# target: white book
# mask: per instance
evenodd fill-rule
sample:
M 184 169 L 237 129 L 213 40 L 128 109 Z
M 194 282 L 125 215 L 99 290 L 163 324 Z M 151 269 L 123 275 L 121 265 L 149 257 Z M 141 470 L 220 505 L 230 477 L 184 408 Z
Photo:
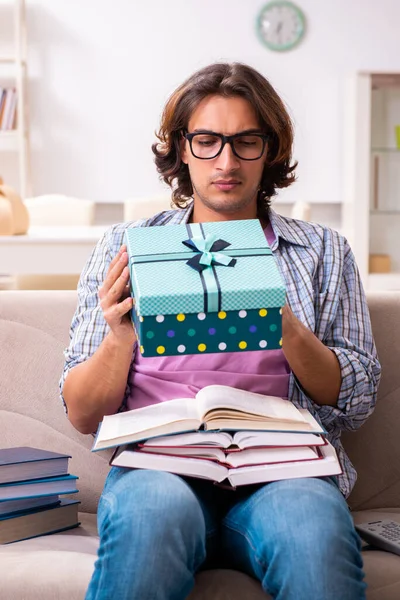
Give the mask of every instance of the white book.
M 212 431 L 198 431 L 194 432 L 155 437 L 138 444 L 139 447 L 148 448 L 186 448 L 190 447 L 194 449 L 204 447 L 208 448 L 213 447 L 222 448 L 226 451 L 258 447 L 288 447 L 317 446 L 326 444 L 325 438 L 318 434 L 262 431 L 245 431 L 231 433 L 223 431 L 214 432 Z
M 183 448 L 157 448 L 144 446 L 140 448 L 131 447 L 133 449 L 144 453 L 159 454 L 173 456 L 214 460 L 229 467 L 236 467 L 263 464 L 269 464 L 300 460 L 317 460 L 321 457 L 314 447 L 295 447 L 277 448 L 273 447 L 257 448 L 250 448 L 242 450 L 230 451 L 224 451 L 217 447 L 202 448 L 190 446 Z
M 230 430 L 254 430 L 314 433 L 326 433 L 306 409 L 301 410 L 288 400 L 277 397 L 253 393 L 227 386 L 212 385 L 204 388 L 198 392 L 195 398 L 184 398 L 171 400 L 117 414 L 105 416 L 99 426 L 92 450 L 95 451 L 136 442 L 153 437 L 203 429 L 207 431 Z
M 110 461 L 110 465 L 123 467 L 166 471 L 180 475 L 210 480 L 219 483 L 225 482 L 234 487 L 264 482 L 268 482 L 286 479 L 339 475 L 342 471 L 335 449 L 328 441 L 324 446 L 317 447 L 317 451 L 320 456 L 318 460 L 296 460 L 289 462 L 285 462 L 236 467 L 231 468 L 212 460 L 149 453 L 123 446 L 117 449 Z

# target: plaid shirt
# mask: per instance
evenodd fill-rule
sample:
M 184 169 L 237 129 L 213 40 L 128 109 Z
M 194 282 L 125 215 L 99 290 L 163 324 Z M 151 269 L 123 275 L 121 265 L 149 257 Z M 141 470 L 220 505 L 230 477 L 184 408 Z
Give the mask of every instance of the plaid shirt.
M 361 426 L 374 410 L 381 371 L 372 334 L 368 307 L 353 254 L 346 239 L 334 230 L 316 224 L 282 217 L 270 209 L 269 219 L 276 238 L 271 247 L 286 285 L 287 301 L 294 314 L 328 347 L 336 354 L 341 368 L 342 381 L 337 406 L 319 405 L 308 397 L 292 373 L 289 382 L 289 399 L 299 407 L 308 408 L 328 432 L 328 438 L 337 450 L 344 473 L 338 477 L 341 491 L 347 498 L 356 481 L 356 472 L 341 444 L 340 437 L 342 429 L 353 430 Z M 148 219 L 114 225 L 109 228 L 97 244 L 82 273 L 78 286 L 78 304 L 70 329 L 70 344 L 64 353 L 66 360 L 60 383 L 60 394 L 66 408 L 62 393 L 63 385 L 69 370 L 92 355 L 100 345 L 108 330 L 99 302 L 98 291 L 106 275 L 110 263 L 122 244 L 125 230 L 129 227 L 157 226 L 187 223 L 193 208 L 191 203 L 187 208 L 162 212 Z M 122 410 L 130 392 L 127 384 Z

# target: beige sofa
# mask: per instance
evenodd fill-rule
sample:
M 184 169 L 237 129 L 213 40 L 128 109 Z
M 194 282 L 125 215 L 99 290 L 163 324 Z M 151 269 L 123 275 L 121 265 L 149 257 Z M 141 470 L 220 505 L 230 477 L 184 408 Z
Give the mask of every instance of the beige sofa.
M 57 385 L 63 362 L 62 351 L 67 342 L 69 325 L 76 301 L 75 292 L 43 291 L 0 291 L 0 447 L 30 445 L 72 454 L 71 472 L 80 476 L 81 527 L 72 531 L 34 539 L 0 547 L 0 600 L 82 600 L 93 569 L 98 543 L 96 532 L 96 506 L 108 468 L 108 454 L 90 453 L 91 437 L 77 433 L 65 417 L 58 395 Z M 359 472 L 359 480 L 349 501 L 356 520 L 385 517 L 400 520 L 400 293 L 386 293 L 368 297 L 376 340 L 383 368 L 383 375 L 377 408 L 368 423 L 357 432 L 345 435 L 345 445 Z M 190 600 L 261 600 L 266 598 L 257 582 L 242 574 L 231 571 L 211 571 L 200 574 Z M 400 556 L 374 550 L 365 550 L 364 555 L 369 600 L 398 600 L 400 596 Z

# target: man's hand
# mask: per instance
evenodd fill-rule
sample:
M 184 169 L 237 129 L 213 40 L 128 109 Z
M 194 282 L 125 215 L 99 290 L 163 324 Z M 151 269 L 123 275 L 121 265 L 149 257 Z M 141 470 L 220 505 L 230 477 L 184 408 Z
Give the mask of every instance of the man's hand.
M 133 301 L 130 291 L 129 279 L 128 256 L 125 245 L 123 245 L 116 256 L 111 262 L 105 279 L 99 291 L 100 304 L 106 321 L 115 339 L 123 341 L 133 345 L 136 339 L 136 336 L 129 315 L 127 314 L 133 305 Z
M 291 369 L 307 395 L 318 404 L 336 406 L 341 386 L 341 371 L 339 362 L 334 352 L 324 345 L 293 313 L 289 306 L 285 305 L 282 310 L 282 348 Z
M 302 336 L 308 331 L 306 327 L 297 318 L 293 313 L 288 304 L 286 304 L 282 309 L 282 347 L 284 351 L 290 346 L 290 344 L 296 341 L 300 341 Z

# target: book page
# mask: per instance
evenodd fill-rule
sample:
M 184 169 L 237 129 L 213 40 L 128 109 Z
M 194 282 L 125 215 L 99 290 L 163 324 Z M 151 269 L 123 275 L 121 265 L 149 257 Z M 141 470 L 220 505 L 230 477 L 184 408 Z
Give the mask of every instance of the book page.
M 226 455 L 223 449 L 215 447 L 208 447 L 210 448 L 196 446 L 176 447 L 151 447 L 143 445 L 139 445 L 139 447 L 136 451 L 165 455 L 196 458 L 204 458 L 216 460 L 222 463 L 226 463 Z
M 200 426 L 197 404 L 193 398 L 186 399 L 182 398 L 163 402 L 125 412 L 109 415 L 104 417 L 96 439 L 96 445 L 109 440 L 116 440 L 120 438 L 145 432 L 171 423 L 197 420 Z
M 250 448 L 226 455 L 226 463 L 233 467 L 237 467 L 257 465 L 281 463 L 291 461 L 314 460 L 318 460 L 319 456 L 313 447 L 287 447 L 285 448 Z
M 317 446 L 326 444 L 324 438 L 317 434 L 278 432 L 246 431 L 237 431 L 233 437 L 233 443 L 242 449 L 259 446 L 278 447 L 290 447 L 313 446 Z
M 232 444 L 232 436 L 226 432 L 215 432 L 195 431 L 197 432 L 177 434 L 166 436 L 157 436 L 159 437 L 149 439 L 139 446 L 155 448 L 164 447 L 166 448 L 171 447 L 195 447 L 209 446 L 227 448 Z
M 276 419 L 280 421 L 292 421 L 303 423 L 306 421 L 304 417 L 296 407 L 288 400 L 272 396 L 268 396 L 226 386 L 216 385 L 212 385 L 204 388 L 197 393 L 197 398 L 199 402 L 199 407 L 205 421 L 212 410 L 224 408 L 230 411 L 240 411 L 249 415 L 257 415 L 269 419 Z

